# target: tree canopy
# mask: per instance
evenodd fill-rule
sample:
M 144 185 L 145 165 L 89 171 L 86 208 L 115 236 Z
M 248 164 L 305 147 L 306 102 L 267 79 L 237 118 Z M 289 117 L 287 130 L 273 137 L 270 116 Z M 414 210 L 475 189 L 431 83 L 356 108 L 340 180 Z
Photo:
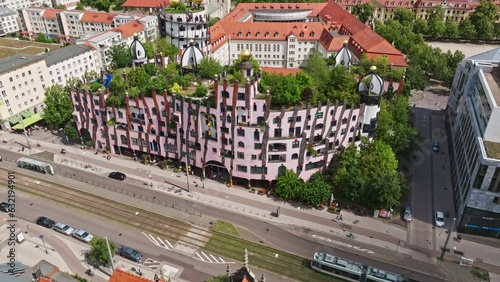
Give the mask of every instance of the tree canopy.
M 122 45 L 114 45 L 116 46 L 112 46 L 110 51 L 111 57 L 111 62 L 113 67 L 116 68 L 121 68 L 130 67 L 131 65 L 131 58 L 129 50 L 129 48 Z
M 205 78 L 212 79 L 217 75 L 221 74 L 223 72 L 223 68 L 219 63 L 218 61 L 210 57 L 206 58 L 203 58 L 200 62 L 198 66 L 198 73 L 201 77 Z
M 370 3 L 367 3 L 363 4 L 359 4 L 354 6 L 352 10 L 352 14 L 356 16 L 361 22 L 366 23 L 372 16 L 375 10 L 375 9 Z
M 44 120 L 49 124 L 57 127 L 58 128 L 64 127 L 71 119 L 73 111 L 73 106 L 69 94 L 65 88 L 58 84 L 56 84 L 49 87 L 45 89 L 45 97 L 44 102 L 46 106 L 44 110 Z
M 104 238 L 94 237 L 90 242 L 90 249 L 88 254 L 88 258 L 89 260 L 97 262 L 101 265 L 106 266 L 110 265 L 111 261 L 107 247 L 106 241 Z M 115 252 L 115 244 L 111 241 L 109 241 L 109 245 L 111 253 L 112 254 L 116 253 Z

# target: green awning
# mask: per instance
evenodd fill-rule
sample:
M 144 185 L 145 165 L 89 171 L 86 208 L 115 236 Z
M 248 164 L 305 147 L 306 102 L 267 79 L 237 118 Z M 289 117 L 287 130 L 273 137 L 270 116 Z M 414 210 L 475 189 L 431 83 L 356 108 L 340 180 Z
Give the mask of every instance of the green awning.
M 18 123 L 19 123 L 19 118 L 16 114 L 15 116 L 13 116 L 8 119 L 11 124 L 14 125 Z
M 33 114 L 34 116 L 34 112 L 30 111 L 25 111 L 21 113 L 21 114 L 24 120 L 25 119 L 26 119 L 32 116 Z
M 27 127 L 43 119 L 42 113 L 36 113 L 38 114 L 33 114 L 33 115 L 23 120 L 22 121 L 22 125 L 21 123 L 17 124 L 12 128 L 15 129 L 23 129 L 23 125 L 25 127 Z

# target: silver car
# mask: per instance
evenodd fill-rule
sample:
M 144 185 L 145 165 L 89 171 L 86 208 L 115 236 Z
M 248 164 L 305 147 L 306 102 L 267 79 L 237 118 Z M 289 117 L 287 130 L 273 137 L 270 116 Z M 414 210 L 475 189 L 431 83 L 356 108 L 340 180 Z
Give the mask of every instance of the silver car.
M 88 243 L 93 239 L 93 235 L 85 231 L 80 229 L 76 229 L 73 233 L 72 235 L 73 237 L 78 239 L 84 242 Z
M 56 231 L 66 235 L 70 235 L 74 232 L 74 228 L 73 228 L 68 225 L 58 222 L 60 223 L 54 224 L 56 225 L 52 228 Z
M 445 227 L 445 223 L 444 216 L 442 212 L 439 211 L 435 213 L 435 225 L 438 227 L 444 228 Z

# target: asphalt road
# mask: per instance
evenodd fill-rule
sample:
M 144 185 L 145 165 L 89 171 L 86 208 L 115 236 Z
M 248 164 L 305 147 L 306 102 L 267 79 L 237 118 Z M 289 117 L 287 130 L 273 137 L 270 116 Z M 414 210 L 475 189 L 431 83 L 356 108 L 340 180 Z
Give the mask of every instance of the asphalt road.
M 306 257 L 311 257 L 315 251 L 323 251 L 333 253 L 339 256 L 354 260 L 364 264 L 371 265 L 392 272 L 408 275 L 420 281 L 442 281 L 423 273 L 433 273 L 435 269 L 434 265 L 428 264 L 426 269 L 419 269 L 422 273 L 414 272 L 406 268 L 412 267 L 411 261 L 404 265 L 388 264 L 372 258 L 362 253 L 316 242 L 292 234 L 268 222 L 249 217 L 229 211 L 223 210 L 178 198 L 145 187 L 142 182 L 132 179 L 128 179 L 121 183 L 105 177 L 100 178 L 88 172 L 55 164 L 54 168 L 56 171 L 92 180 L 106 185 L 117 186 L 132 193 L 140 193 L 144 196 L 162 201 L 167 201 L 203 214 L 202 220 L 220 219 L 246 228 L 259 235 L 268 243 L 280 249 Z M 170 261 L 181 262 L 189 258 L 176 256 L 170 257 L 168 253 L 160 252 L 155 245 L 151 244 L 156 251 L 150 250 L 145 243 L 145 238 L 139 231 L 126 229 L 118 239 L 117 243 L 129 245 L 133 247 L 138 246 L 138 249 L 160 259 L 164 256 Z M 99 220 L 93 219 L 81 220 L 86 224 L 83 228 L 98 235 L 107 236 L 114 231 L 101 219 L 100 227 L 95 230 Z M 67 224 L 71 224 L 74 211 L 58 210 L 55 205 L 48 204 L 43 213 L 50 216 L 53 214 L 55 219 L 63 221 L 59 217 L 64 214 L 69 217 Z M 18 159 L 21 155 L 10 151 L 0 150 L 3 158 Z M 38 214 L 27 214 L 24 219 L 33 221 Z M 195 263 L 196 266 L 182 265 L 183 267 L 196 269 L 200 265 Z M 106 231 L 100 231 L 104 226 Z M 83 217 L 90 217 L 86 213 Z M 213 271 L 212 265 L 208 268 Z M 103 189 L 96 186 L 95 189 Z M 75 212 L 81 215 L 82 212 Z M 200 281 L 196 279 L 192 281 Z

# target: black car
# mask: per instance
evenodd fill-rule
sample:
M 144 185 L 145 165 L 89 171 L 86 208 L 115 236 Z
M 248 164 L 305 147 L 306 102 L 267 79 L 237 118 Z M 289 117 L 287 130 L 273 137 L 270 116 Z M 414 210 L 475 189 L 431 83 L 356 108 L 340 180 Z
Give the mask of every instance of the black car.
M 53 228 L 55 226 L 55 222 L 51 219 L 46 217 L 39 217 L 36 222 L 36 224 L 40 225 L 47 228 Z
M 124 173 L 118 172 L 112 172 L 108 175 L 110 176 L 108 177 L 113 179 L 122 181 L 126 179 L 126 175 Z
M 9 212 L 12 206 L 11 204 L 5 202 L 1 202 L 3 203 L 0 203 L 0 211 L 5 212 Z
M 440 145 L 439 141 L 434 141 L 432 146 L 432 150 L 435 152 L 439 152 L 440 150 Z
M 123 246 L 121 246 L 118 250 L 118 254 L 123 257 L 136 262 L 140 262 L 142 258 L 142 254 L 139 251 L 129 247 Z

